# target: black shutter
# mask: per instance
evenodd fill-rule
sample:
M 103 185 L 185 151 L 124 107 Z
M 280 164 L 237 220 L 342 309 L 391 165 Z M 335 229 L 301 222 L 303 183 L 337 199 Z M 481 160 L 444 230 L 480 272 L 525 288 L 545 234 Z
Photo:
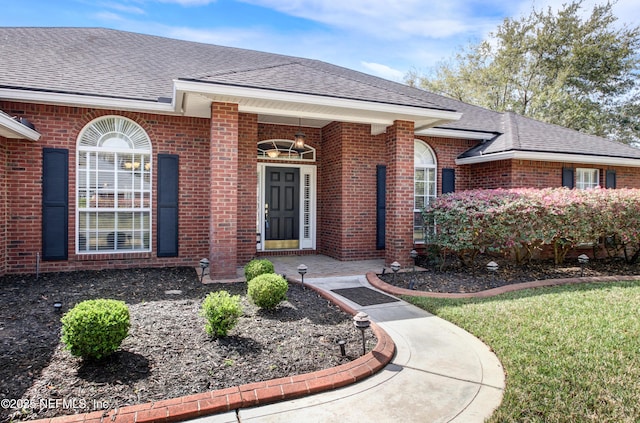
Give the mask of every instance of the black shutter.
M 157 257 L 174 257 L 178 256 L 178 174 L 179 168 L 177 155 L 159 154 L 157 166 L 158 171 L 157 182 Z
M 378 165 L 376 169 L 376 183 L 377 181 L 376 190 L 376 249 L 385 249 L 385 236 L 386 232 L 385 228 L 386 216 L 386 165 Z
M 449 168 L 443 168 L 442 171 L 442 194 L 450 193 L 455 192 L 455 169 Z
M 572 168 L 563 168 L 562 171 L 562 186 L 565 187 L 572 189 L 574 188 L 574 169 Z
M 616 174 L 615 170 L 607 170 L 606 173 L 605 187 L 615 189 L 616 187 Z
M 68 256 L 68 149 L 43 148 L 42 198 L 42 260 L 67 260 Z

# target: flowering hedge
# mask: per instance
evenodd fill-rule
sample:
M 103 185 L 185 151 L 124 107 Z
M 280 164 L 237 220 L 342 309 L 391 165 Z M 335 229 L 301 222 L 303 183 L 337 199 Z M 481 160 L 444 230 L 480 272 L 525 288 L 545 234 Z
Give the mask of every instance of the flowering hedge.
M 571 190 L 564 188 L 548 188 L 550 189 L 474 190 L 454 193 L 438 197 L 424 213 L 426 222 L 436 222 L 435 242 L 443 249 L 457 253 L 463 260 L 471 259 L 481 252 L 511 252 L 518 263 L 531 256 L 534 250 L 549 245 L 553 247 L 556 263 L 562 263 L 568 251 L 583 243 L 593 243 L 604 240 L 609 255 L 624 255 L 628 262 L 635 262 L 640 254 L 640 190 L 618 189 Z

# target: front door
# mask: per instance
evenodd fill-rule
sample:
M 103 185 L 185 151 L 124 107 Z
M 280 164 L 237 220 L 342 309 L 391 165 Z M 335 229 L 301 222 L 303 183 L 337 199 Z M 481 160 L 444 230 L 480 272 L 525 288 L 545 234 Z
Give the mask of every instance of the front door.
M 299 249 L 299 176 L 300 172 L 298 168 L 278 167 L 266 167 L 265 194 L 265 248 L 269 250 L 276 249 Z

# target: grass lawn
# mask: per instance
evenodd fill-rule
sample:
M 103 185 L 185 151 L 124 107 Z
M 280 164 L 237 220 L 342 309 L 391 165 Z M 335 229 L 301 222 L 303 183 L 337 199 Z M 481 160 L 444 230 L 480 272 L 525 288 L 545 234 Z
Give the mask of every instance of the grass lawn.
M 640 422 L 640 281 L 631 282 L 601 283 L 555 287 L 521 291 L 483 299 L 444 300 L 431 298 L 404 297 L 410 302 L 463 328 L 481 339 L 492 348 L 503 364 L 506 372 L 506 387 L 503 402 L 491 418 L 489 422 Z

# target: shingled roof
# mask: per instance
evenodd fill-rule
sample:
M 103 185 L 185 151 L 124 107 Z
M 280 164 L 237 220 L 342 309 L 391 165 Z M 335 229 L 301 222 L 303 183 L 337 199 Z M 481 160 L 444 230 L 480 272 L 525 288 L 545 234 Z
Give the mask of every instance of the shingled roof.
M 607 158 L 640 159 L 640 149 L 604 138 L 586 134 L 567 128 L 542 122 L 513 113 L 500 113 L 503 119 L 502 127 L 504 131 L 493 138 L 474 147 L 461 155 L 458 159 L 469 159 L 485 157 L 498 156 L 502 153 L 515 152 L 521 153 L 521 157 L 525 157 L 525 153 L 589 156 Z
M 461 136 L 485 141 L 459 157 L 460 163 L 479 159 L 487 160 L 509 151 L 532 151 L 551 154 L 567 154 L 640 159 L 640 150 L 615 142 L 526 118 L 512 113 L 500 113 L 321 61 L 242 49 L 179 40 L 102 28 L 0 28 L 0 88 L 14 91 L 69 94 L 88 97 L 135 100 L 155 104 L 174 100 L 176 80 L 221 86 L 253 88 L 281 93 L 294 93 L 333 99 L 355 100 L 372 104 L 384 104 L 428 110 L 462 112 L 460 120 L 442 121 L 433 128 L 416 132 L 426 134 L 443 133 L 450 137 Z
M 32 90 L 154 101 L 173 96 L 173 79 L 269 89 L 279 91 L 438 109 L 442 107 L 429 101 L 420 91 L 399 91 L 395 83 L 320 61 L 249 50 L 179 40 L 102 28 L 0 28 L 0 86 Z

